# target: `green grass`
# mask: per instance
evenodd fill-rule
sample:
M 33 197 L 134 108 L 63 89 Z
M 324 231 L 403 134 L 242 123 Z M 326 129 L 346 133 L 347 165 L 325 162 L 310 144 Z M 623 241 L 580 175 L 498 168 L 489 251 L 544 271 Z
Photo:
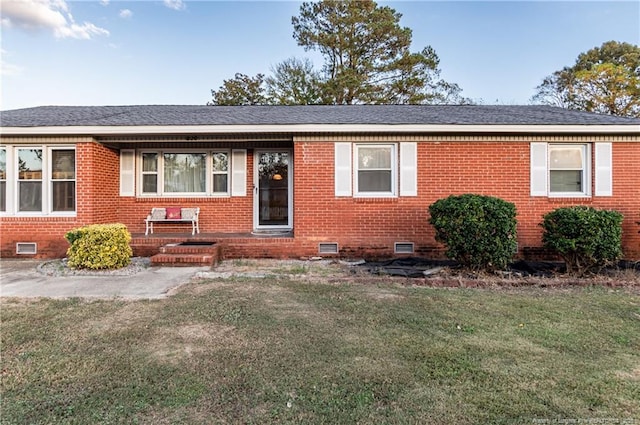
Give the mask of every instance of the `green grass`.
M 558 423 L 562 420 L 599 420 L 640 421 L 640 297 L 637 292 L 596 288 L 545 290 L 537 289 L 503 290 L 436 289 L 384 284 L 311 284 L 295 280 L 295 273 L 289 278 L 241 279 L 194 283 L 172 298 L 155 301 L 126 302 L 122 301 L 42 300 L 35 302 L 3 301 L 0 311 L 2 323 L 1 394 L 0 424 L 220 423 L 316 423 L 465 424 Z

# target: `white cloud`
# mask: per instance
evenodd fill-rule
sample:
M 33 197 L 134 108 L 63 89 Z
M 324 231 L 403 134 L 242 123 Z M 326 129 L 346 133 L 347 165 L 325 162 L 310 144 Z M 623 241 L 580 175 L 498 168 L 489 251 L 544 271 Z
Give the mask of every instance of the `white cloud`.
M 186 6 L 183 1 L 184 0 L 163 0 L 164 5 L 169 8 L 176 10 L 182 10 L 186 8 Z
M 123 9 L 119 11 L 119 16 L 124 19 L 128 19 L 132 17 L 133 16 L 133 12 L 131 10 L 127 9 Z
M 99 3 L 103 6 L 108 6 L 110 2 L 110 0 L 100 0 Z
M 32 31 L 43 29 L 51 30 L 56 38 L 65 38 L 88 39 L 96 35 L 109 35 L 109 31 L 105 29 L 88 22 L 81 24 L 77 24 L 69 12 L 69 8 L 65 0 L 0 0 L 0 5 L 2 9 L 2 26 L 6 28 L 19 28 Z
M 3 49 L 0 49 L 0 75 L 5 76 L 14 76 L 19 75 L 23 72 L 23 68 L 17 65 L 6 62 L 5 58 L 9 55 L 7 51 Z

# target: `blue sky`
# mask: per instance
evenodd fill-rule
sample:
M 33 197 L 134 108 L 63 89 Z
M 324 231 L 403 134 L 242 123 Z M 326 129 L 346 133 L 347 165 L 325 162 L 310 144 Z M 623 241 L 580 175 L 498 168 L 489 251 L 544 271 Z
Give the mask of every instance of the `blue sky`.
M 217 89 L 237 72 L 253 75 L 260 72 L 268 74 L 272 66 L 290 57 L 309 57 L 320 69 L 322 60 L 317 53 L 304 51 L 292 37 L 291 17 L 298 14 L 301 2 L 277 1 L 130 1 L 0 0 L 2 9 L 1 68 L 1 110 L 47 105 L 204 104 L 211 99 L 210 89 Z M 380 2 L 403 14 L 400 24 L 413 30 L 412 50 L 417 51 L 430 44 L 439 55 L 443 79 L 460 85 L 465 96 L 486 104 L 527 104 L 536 87 L 546 75 L 574 63 L 579 53 L 611 40 L 640 44 L 640 2 L 592 1 L 545 2 L 503 1 L 422 1 Z

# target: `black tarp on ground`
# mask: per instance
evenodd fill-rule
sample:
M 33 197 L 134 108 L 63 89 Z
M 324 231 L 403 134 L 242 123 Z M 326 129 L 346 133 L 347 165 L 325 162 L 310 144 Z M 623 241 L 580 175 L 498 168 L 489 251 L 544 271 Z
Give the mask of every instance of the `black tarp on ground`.
M 453 269 L 457 269 L 461 267 L 457 262 L 449 260 L 435 260 L 413 257 L 406 257 L 383 261 L 367 261 L 357 267 L 363 268 L 373 274 L 408 277 L 414 278 L 425 277 L 424 271 L 435 269 L 439 267 L 448 267 Z M 519 276 L 544 277 L 552 277 L 557 274 L 566 272 L 565 263 L 555 262 L 538 262 L 519 260 L 510 264 L 507 270 L 503 271 L 507 274 L 515 274 Z M 613 270 L 635 270 L 640 272 L 640 261 L 629 261 L 623 260 L 618 263 L 617 267 L 611 267 L 603 270 L 603 273 Z

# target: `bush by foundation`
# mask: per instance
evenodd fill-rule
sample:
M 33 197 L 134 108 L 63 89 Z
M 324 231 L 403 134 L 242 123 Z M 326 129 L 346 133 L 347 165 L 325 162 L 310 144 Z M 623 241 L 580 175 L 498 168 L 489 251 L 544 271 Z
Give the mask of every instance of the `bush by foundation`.
M 71 245 L 67 252 L 68 264 L 71 268 L 104 269 L 116 269 L 130 265 L 132 250 L 129 244 L 131 236 L 125 225 L 118 223 L 113 224 L 105 224 L 91 225 L 71 230 L 65 234 L 65 238 Z
M 429 221 L 434 227 L 436 231 L 436 240 L 446 245 L 446 254 L 448 258 L 459 262 L 465 266 L 474 270 L 497 270 L 505 268 L 517 250 L 516 225 L 516 212 L 515 205 L 498 198 L 472 194 L 465 194 L 441 199 L 430 205 L 429 210 L 431 216 Z
M 622 254 L 621 244 L 623 215 L 616 211 L 602 210 L 584 206 L 562 207 L 546 214 L 540 224 L 544 230 L 542 240 L 544 246 L 557 252 L 566 264 L 567 272 L 580 275 L 590 272 L 597 271 L 616 262 L 621 258 Z

